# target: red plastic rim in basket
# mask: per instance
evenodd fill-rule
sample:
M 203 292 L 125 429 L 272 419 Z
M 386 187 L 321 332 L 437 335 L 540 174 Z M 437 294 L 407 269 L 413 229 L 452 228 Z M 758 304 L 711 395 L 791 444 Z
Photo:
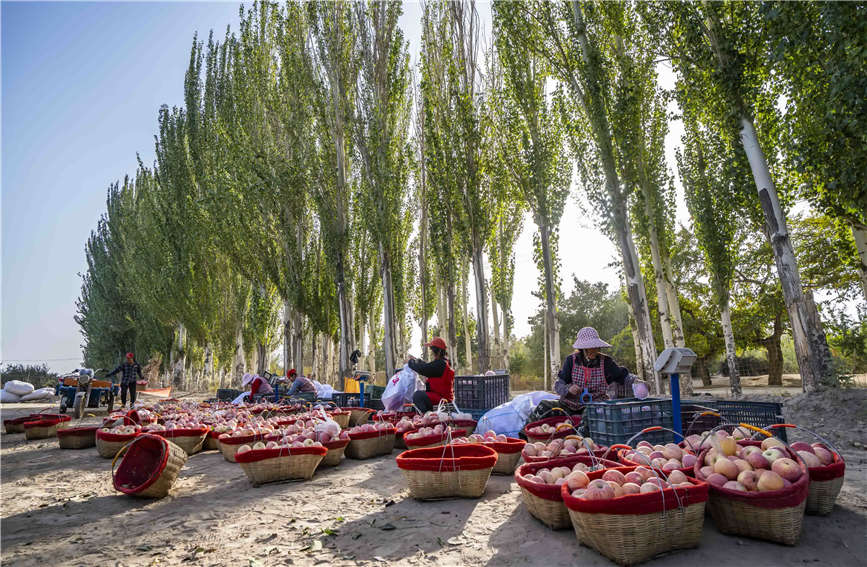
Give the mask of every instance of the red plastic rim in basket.
M 127 434 L 118 434 L 105 431 L 98 429 L 96 433 L 96 437 L 104 441 L 109 442 L 124 442 L 129 441 L 135 437 L 142 435 L 140 432 L 138 432 Z
M 581 424 L 581 415 L 572 415 L 570 416 L 558 416 L 545 418 L 534 422 L 528 423 L 524 428 L 524 433 L 531 441 L 543 441 L 558 438 L 562 438 L 575 433 L 574 429 Z M 545 424 L 554 425 L 565 421 L 571 421 L 573 427 L 564 427 L 554 433 L 545 435 L 538 435 L 529 433 L 529 429 Z
M 169 456 L 168 441 L 156 435 L 142 434 L 129 445 L 114 476 L 113 481 L 115 489 L 126 494 L 133 494 L 143 491 L 153 484 L 160 476 L 165 468 Z
M 165 438 L 172 439 L 178 437 L 195 437 L 204 436 L 208 431 L 208 427 L 203 427 L 201 428 L 175 429 L 154 431 L 153 433 Z
M 350 440 L 356 440 L 369 439 L 379 437 L 381 436 L 394 435 L 396 431 L 394 427 L 389 427 L 391 428 L 386 429 L 364 432 L 359 432 L 355 433 L 349 432 Z
M 687 506 L 707 501 L 710 487 L 708 483 L 693 478 L 689 478 L 692 487 L 667 487 L 660 491 L 646 493 L 630 494 L 603 500 L 590 500 L 574 497 L 566 484 L 556 487 L 561 490 L 561 497 L 566 507 L 577 512 L 625 515 L 633 515 L 650 514 Z M 591 471 L 588 475 L 591 481 L 601 477 L 605 471 Z M 619 467 L 615 469 L 624 474 L 633 471 L 638 467 Z
M 351 439 L 338 439 L 327 442 L 329 443 L 322 444 L 327 448 L 325 449 L 331 450 L 338 449 L 346 447 L 349 443 Z
M 524 456 L 522 457 L 526 463 L 540 463 L 549 461 L 555 459 L 566 458 L 578 456 L 589 457 L 589 453 L 574 453 L 576 454 L 564 455 L 559 455 L 555 457 L 533 456 Z M 609 447 L 601 447 L 592 451 L 592 455 L 600 459 L 606 459 L 612 462 L 615 462 L 618 467 L 621 464 L 607 457 L 617 457 L 607 449 Z
M 225 438 L 219 438 L 218 436 L 218 441 L 223 444 L 230 445 L 241 445 L 245 444 L 254 443 L 258 441 L 263 441 L 265 436 L 260 434 L 256 434 L 244 436 L 234 437 L 230 435 Z
M 256 449 L 240 453 L 236 453 L 235 458 L 237 463 L 251 463 L 273 458 L 294 456 L 299 455 L 317 455 L 324 456 L 328 453 L 328 448 L 324 446 L 310 446 L 308 447 L 300 447 L 296 448 L 282 447 L 267 449 Z
M 616 468 L 620 467 L 619 463 L 604 459 L 594 459 L 586 455 L 560 457 L 541 462 L 525 463 L 518 468 L 514 475 L 517 483 L 534 495 L 547 500 L 558 501 L 562 500 L 560 492 L 560 486 L 556 485 L 540 484 L 525 480 L 523 477 L 529 474 L 534 474 L 543 468 L 549 468 L 564 466 L 571 468 L 579 462 L 589 466 L 600 464 L 605 468 L 599 474 L 610 468 Z
M 479 444 L 468 444 L 464 445 L 450 445 L 407 450 L 396 457 L 397 466 L 401 469 L 408 470 L 447 472 L 466 470 L 478 470 L 493 467 L 497 461 L 497 453 L 492 449 Z
M 649 463 L 641 463 L 634 461 L 632 461 L 625 457 L 626 449 L 619 449 L 617 452 L 617 457 L 620 463 L 621 463 L 625 466 L 642 466 L 653 469 L 657 468 Z M 676 469 L 691 477 L 694 475 L 694 467 L 682 467 L 677 469 Z M 687 450 L 683 449 L 686 454 Z M 693 454 L 690 451 L 689 454 Z
M 816 467 L 808 468 L 808 470 L 811 481 L 829 481 L 844 476 L 845 472 L 845 462 L 840 455 L 826 447 L 827 450 L 832 453 L 834 460 L 831 464 Z
M 780 490 L 760 492 L 746 492 L 709 485 L 711 491 L 715 494 L 724 495 L 726 498 L 766 509 L 775 509 L 795 507 L 808 497 L 810 476 L 802 459 L 787 447 L 783 447 L 789 456 L 793 460 L 801 467 L 802 473 L 799 479 L 791 485 Z M 710 449 L 705 449 L 700 454 L 694 468 L 694 476 L 698 480 L 700 469 L 704 462 L 706 454 Z M 743 440 L 737 443 L 742 446 L 761 446 L 761 441 Z
M 494 449 L 499 454 L 512 454 L 521 452 L 526 443 L 523 439 L 507 437 L 505 442 L 500 441 L 492 442 L 480 442 L 481 445 Z
M 433 434 L 411 439 L 404 434 L 403 439 L 408 448 L 419 447 L 423 447 L 445 441 L 449 438 L 449 431 L 438 434 Z M 451 438 L 466 436 L 466 431 L 463 429 L 456 429 L 451 431 Z
M 385 415 L 377 412 L 372 415 L 372 421 L 387 421 L 391 423 L 395 423 L 399 422 L 401 418 L 405 417 L 409 417 L 411 418 L 418 414 L 414 411 L 400 411 L 393 414 Z
M 55 417 L 54 416 L 47 418 L 42 418 L 37 420 L 31 421 L 25 421 L 23 424 L 24 429 L 27 429 L 37 427 L 48 427 L 53 425 L 57 425 L 63 422 L 69 421 L 72 419 L 68 416 L 61 416 Z

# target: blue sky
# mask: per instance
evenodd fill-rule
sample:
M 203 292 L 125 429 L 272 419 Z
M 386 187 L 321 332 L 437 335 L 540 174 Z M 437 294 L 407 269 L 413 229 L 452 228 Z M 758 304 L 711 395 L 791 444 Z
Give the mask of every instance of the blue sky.
M 137 151 L 147 164 L 153 161 L 157 111 L 161 104 L 179 105 L 193 34 L 206 38 L 210 29 L 222 37 L 227 25 L 237 28 L 238 2 L 209 3 L 58 3 L 2 2 L 2 186 L 2 333 L 0 361 L 44 361 L 59 372 L 78 367 L 82 338 L 73 319 L 81 274 L 85 269 L 83 245 L 103 210 L 107 185 L 135 171 Z M 607 265 L 618 257 L 612 244 L 579 211 L 576 199 L 569 199 L 561 225 L 561 256 L 565 294 L 571 290 L 571 274 L 576 271 L 581 278 L 618 285 L 618 273 Z M 539 306 L 530 293 L 537 287 L 538 273 L 532 260 L 532 221 L 528 218 L 517 245 L 514 313 L 518 337 L 530 331 L 526 320 Z M 420 4 L 407 1 L 401 22 L 415 62 L 419 43 Z M 490 4 L 479 2 L 484 39 L 490 40 Z M 666 147 L 673 166 L 673 142 L 680 136 L 675 128 Z M 686 218 L 681 198 L 678 218 Z

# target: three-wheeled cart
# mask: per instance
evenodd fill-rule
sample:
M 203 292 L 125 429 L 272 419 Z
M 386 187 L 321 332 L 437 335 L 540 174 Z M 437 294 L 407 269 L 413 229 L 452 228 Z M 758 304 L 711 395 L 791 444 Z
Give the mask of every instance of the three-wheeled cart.
M 59 413 L 66 413 L 68 408 L 72 408 L 76 419 L 81 417 L 85 408 L 97 408 L 106 405 L 108 413 L 112 411 L 115 397 L 119 394 L 119 386 L 107 380 L 81 380 L 73 375 L 61 379 L 55 389 L 55 394 L 60 396 Z

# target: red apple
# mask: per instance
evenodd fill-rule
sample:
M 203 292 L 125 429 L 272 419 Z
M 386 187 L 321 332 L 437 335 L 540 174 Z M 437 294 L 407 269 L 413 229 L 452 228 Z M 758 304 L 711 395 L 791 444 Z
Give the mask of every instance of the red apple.
M 740 471 L 736 464 L 726 459 L 718 459 L 714 466 L 714 472 L 724 475 L 728 480 L 732 480 L 736 479 Z
M 802 473 L 800 465 L 793 460 L 785 457 L 775 460 L 772 464 L 772 471 L 775 472 L 783 478 L 794 482 L 799 479 Z
M 748 491 L 754 491 L 757 489 L 758 475 L 755 471 L 751 470 L 741 471 L 736 480 L 743 485 Z
M 622 472 L 613 469 L 609 469 L 604 472 L 601 478 L 606 481 L 614 481 L 617 485 L 621 485 L 626 481 L 625 476 Z
M 639 484 L 631 482 L 627 482 L 621 487 L 624 495 L 631 494 L 636 494 L 641 492 L 641 488 Z
M 745 460 L 755 469 L 770 469 L 770 463 L 761 451 L 756 448 L 758 450 L 753 452 L 746 456 Z
M 733 462 L 738 468 L 741 471 L 752 470 L 753 467 L 750 465 L 748 461 L 741 459 L 737 459 Z
M 722 487 L 729 490 L 747 491 L 746 487 L 741 483 L 737 481 L 727 481 Z
M 834 455 L 832 452 L 822 445 L 817 443 L 813 445 L 813 451 L 819 459 L 823 465 L 828 465 L 834 462 Z
M 745 459 L 749 454 L 756 452 L 759 453 L 763 452 L 759 446 L 749 445 L 742 448 L 742 454 Z
M 713 473 L 707 478 L 707 482 L 715 486 L 720 487 L 724 485 L 729 479 L 725 476 L 721 474 L 717 473 Z
M 708 465 L 708 466 L 701 467 L 699 471 L 700 478 L 705 479 L 705 480 L 714 472 L 713 467 Z
M 797 453 L 801 458 L 805 464 L 808 468 L 813 468 L 822 466 L 822 462 L 820 460 L 813 452 L 803 451 L 798 451 Z
M 662 490 L 656 485 L 648 482 L 641 485 L 640 489 L 640 493 L 656 492 Z
M 790 445 L 791 450 L 795 452 L 805 451 L 810 453 L 814 453 L 813 447 L 807 443 L 801 442 L 795 442 Z
M 766 449 L 762 454 L 768 462 L 772 465 L 776 460 L 780 458 L 784 458 L 784 455 L 779 451 L 774 448 Z
M 766 437 L 762 442 L 761 447 L 764 452 L 772 447 L 785 447 L 782 441 L 775 437 Z
M 757 487 L 759 491 L 772 491 L 781 490 L 784 486 L 783 478 L 773 471 L 763 471 L 759 477 Z
M 669 483 L 674 484 L 679 484 L 688 481 L 687 477 L 682 471 L 678 470 L 674 470 L 668 475 L 668 479 Z
M 635 471 L 631 471 L 626 473 L 624 477 L 626 483 L 633 483 L 639 485 L 643 483 L 644 479 L 641 474 Z
M 682 458 L 682 462 L 683 466 L 692 469 L 697 461 L 697 457 L 693 454 L 685 453 Z

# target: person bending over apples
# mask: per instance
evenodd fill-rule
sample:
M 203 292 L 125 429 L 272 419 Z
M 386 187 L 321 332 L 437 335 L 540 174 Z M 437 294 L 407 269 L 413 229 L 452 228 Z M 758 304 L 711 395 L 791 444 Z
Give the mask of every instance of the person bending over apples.
M 454 400 L 454 371 L 450 366 L 446 354 L 447 346 L 441 337 L 436 337 L 424 345 L 430 348 L 433 358 L 431 363 L 411 356 L 407 362 L 408 366 L 420 376 L 426 385 L 426 390 L 416 391 L 413 396 L 413 404 L 424 413 L 433 410 L 434 406 L 442 400 L 449 402 Z

